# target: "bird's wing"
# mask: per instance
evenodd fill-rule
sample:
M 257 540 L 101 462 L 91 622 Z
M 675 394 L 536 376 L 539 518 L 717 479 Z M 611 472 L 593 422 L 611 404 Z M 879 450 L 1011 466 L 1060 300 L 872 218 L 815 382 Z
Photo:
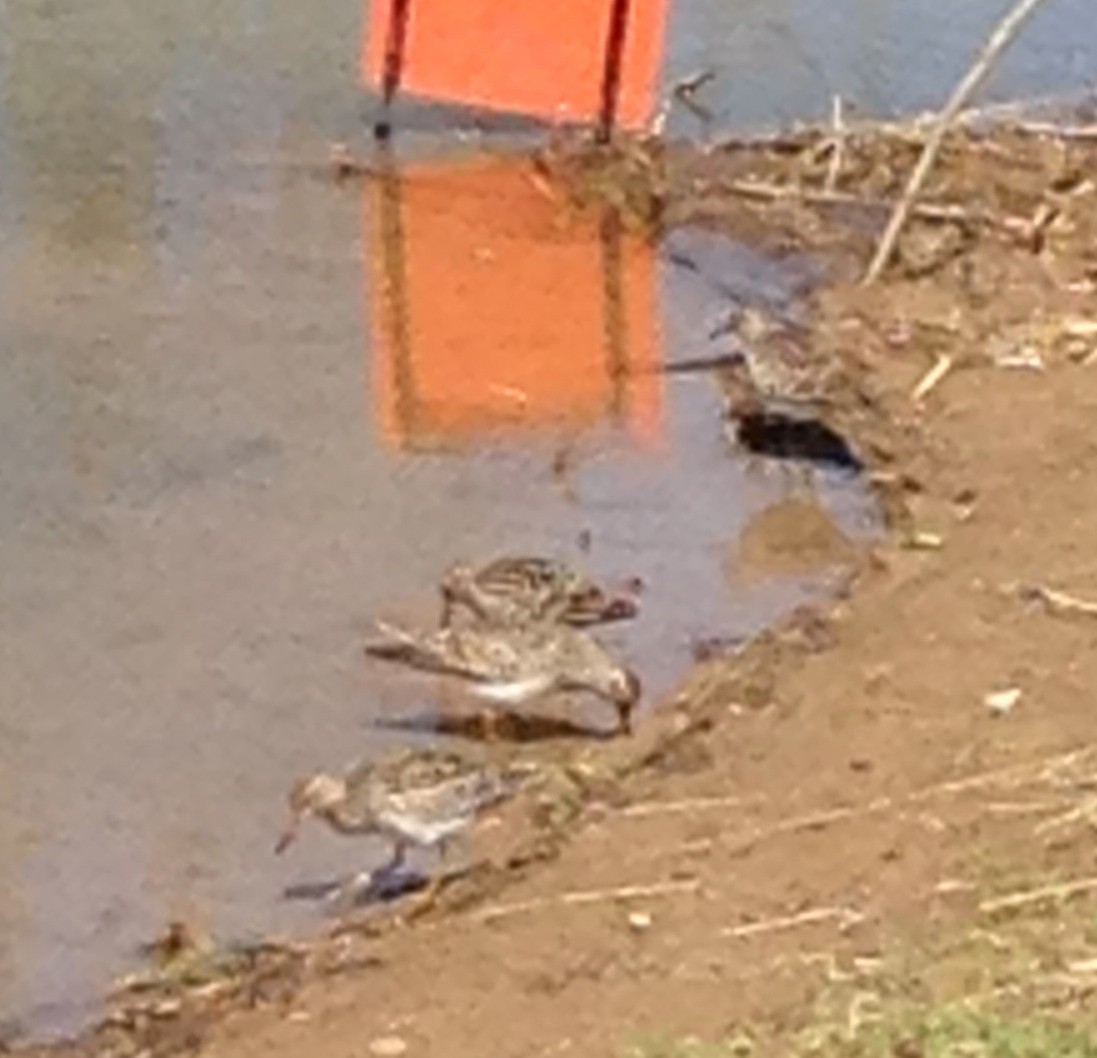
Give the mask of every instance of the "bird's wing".
M 535 586 L 548 580 L 554 579 L 560 566 L 552 560 L 533 556 L 502 556 L 485 565 L 478 573 L 477 578 L 482 584 L 501 583 Z
M 477 769 L 456 777 L 420 787 L 387 792 L 378 808 L 378 817 L 384 821 L 399 825 L 401 821 L 413 820 L 425 828 L 432 828 L 467 825 L 478 811 L 505 798 L 513 792 L 514 785 L 492 769 Z
M 454 629 L 443 629 L 429 633 L 418 633 L 379 621 L 377 625 L 381 638 L 367 642 L 364 649 L 371 656 L 384 660 L 397 661 L 412 667 L 436 673 L 456 675 L 472 679 L 482 679 L 475 657 L 467 658 L 460 646 L 460 633 Z
M 451 649 L 454 665 L 471 678 L 486 682 L 506 682 L 525 677 L 536 660 L 523 629 L 495 628 L 489 629 L 463 628 L 453 632 Z

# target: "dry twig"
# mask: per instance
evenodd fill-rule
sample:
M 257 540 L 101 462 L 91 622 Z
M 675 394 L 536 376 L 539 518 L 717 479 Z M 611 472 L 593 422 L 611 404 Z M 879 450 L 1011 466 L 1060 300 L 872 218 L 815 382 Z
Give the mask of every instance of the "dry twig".
M 642 818 L 659 815 L 684 813 L 707 809 L 739 807 L 756 802 L 745 798 L 731 796 L 727 797 L 706 797 L 690 798 L 672 801 L 659 801 L 634 804 L 623 809 L 617 814 L 626 818 Z
M 962 108 L 990 71 L 999 57 L 1012 42 L 1027 19 L 1044 0 L 1018 0 L 997 25 L 971 67 L 956 87 L 937 119 L 925 143 L 917 163 L 879 241 L 876 251 L 863 279 L 864 284 L 874 283 L 889 261 L 912 206 L 935 161 L 947 132 L 953 125 Z
M 681 78 L 674 83 L 664 98 L 647 128 L 648 136 L 662 136 L 665 132 L 671 112 L 675 104 L 680 104 L 703 123 L 710 122 L 713 116 L 711 111 L 696 99 L 698 92 L 715 78 L 715 71 L 705 68 Z
M 980 902 L 978 910 L 982 914 L 991 915 L 1002 911 L 1015 910 L 1050 900 L 1064 900 L 1077 895 L 1097 890 L 1097 876 L 1068 882 L 1020 891 Z
M 539 898 L 510 904 L 496 905 L 482 909 L 471 916 L 474 922 L 487 923 L 515 915 L 550 907 L 565 906 L 580 906 L 644 898 L 664 897 L 695 892 L 700 888 L 700 879 L 693 879 L 649 884 L 629 885 L 606 889 L 567 892 L 557 897 Z
M 1027 600 L 1038 601 L 1044 605 L 1049 613 L 1058 615 L 1075 614 L 1091 617 L 1097 617 L 1097 602 L 1084 599 L 1040 585 L 1022 585 L 1017 590 L 1022 599 Z
M 1093 141 L 1097 140 L 1097 124 L 1077 125 L 1061 125 L 1051 122 L 1018 122 L 1009 124 L 1009 129 L 1023 134 L 1037 136 L 1046 136 L 1061 140 Z
M 815 205 L 849 206 L 865 209 L 887 210 L 894 207 L 889 200 L 865 198 L 851 193 L 832 190 L 813 190 L 790 185 L 785 185 L 753 180 L 741 179 L 728 182 L 726 190 L 743 197 L 765 200 L 778 200 L 791 199 Z M 912 212 L 924 220 L 938 222 L 970 222 L 975 221 L 994 222 L 993 216 L 982 212 L 975 213 L 959 205 L 927 203 L 917 203 L 912 206 Z M 1006 218 L 996 222 L 1004 226 L 1023 222 L 1015 218 Z
M 911 398 L 913 402 L 920 403 L 936 386 L 940 384 L 953 367 L 955 362 L 952 356 L 945 354 L 940 354 L 934 366 L 927 371 L 912 391 Z
M 833 192 L 836 188 L 844 158 L 847 135 L 844 124 L 842 99 L 840 95 L 835 95 L 832 100 L 832 147 L 823 189 L 827 192 Z
M 1045 813 L 1055 811 L 1061 811 L 1065 806 L 1066 802 L 1059 800 L 1002 802 L 990 802 L 984 805 L 985 811 L 990 814 L 1003 816 Z M 1046 824 L 1040 824 L 1036 829 L 1036 833 L 1040 832 Z
M 783 931 L 830 920 L 838 920 L 842 929 L 846 929 L 864 920 L 864 914 L 854 909 L 845 907 L 822 907 L 810 909 L 790 916 L 784 916 L 752 922 L 736 927 L 727 927 L 721 930 L 721 935 L 729 938 L 742 939 L 761 934 Z
M 733 840 L 723 844 L 735 854 L 746 854 L 761 841 L 783 835 L 822 830 L 834 824 L 864 817 L 895 807 L 893 799 L 881 796 L 868 804 L 813 812 L 781 820 L 770 828 L 756 828 L 734 836 Z
M 1084 821 L 1093 826 L 1097 817 L 1097 797 L 1092 796 L 1084 799 L 1082 803 L 1059 815 L 1038 825 L 1035 829 L 1035 834 L 1039 836 L 1064 828 L 1080 820 Z
M 1089 745 L 1031 763 L 1015 764 L 927 787 L 912 794 L 910 800 L 915 802 L 924 800 L 944 794 L 955 794 L 994 785 L 1013 788 L 1041 781 L 1050 781 L 1057 772 L 1078 762 L 1093 754 L 1097 747 Z

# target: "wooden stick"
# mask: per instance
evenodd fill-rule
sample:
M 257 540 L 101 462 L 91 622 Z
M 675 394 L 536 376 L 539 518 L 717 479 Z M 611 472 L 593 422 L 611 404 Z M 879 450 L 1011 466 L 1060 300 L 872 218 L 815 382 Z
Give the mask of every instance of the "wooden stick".
M 1077 763 L 1092 755 L 1097 750 L 1097 746 L 1089 745 L 1034 762 L 1010 765 L 922 788 L 909 795 L 908 800 L 916 803 L 943 795 L 951 795 L 968 792 L 990 786 L 1003 786 L 1007 788 L 1014 788 L 1040 781 L 1046 781 L 1055 771 Z
M 758 802 L 739 797 L 729 796 L 727 797 L 701 797 L 670 801 L 659 801 L 640 803 L 625 807 L 617 814 L 627 818 L 643 818 L 657 815 L 682 813 L 708 809 L 737 807 Z
M 954 360 L 952 356 L 940 353 L 934 366 L 930 368 L 914 388 L 911 394 L 911 398 L 914 403 L 920 403 L 945 377 L 952 369 L 954 365 Z
M 769 828 L 754 828 L 732 836 L 734 840 L 720 844 L 738 855 L 748 853 L 761 841 L 780 836 L 824 829 L 832 825 L 874 814 L 897 807 L 891 798 L 881 797 L 866 804 L 812 812 L 784 819 Z
M 828 167 L 824 184 L 824 191 L 829 193 L 835 191 L 844 159 L 846 140 L 846 134 L 843 113 L 843 103 L 840 95 L 834 95 L 832 102 L 832 116 L 833 134 L 831 155 L 828 162 Z
M 382 76 L 382 117 L 374 124 L 374 136 L 380 140 L 387 139 L 391 133 L 390 111 L 393 100 L 402 80 L 411 0 L 390 0 L 391 5 Z
M 682 881 L 621 886 L 616 888 L 567 892 L 557 897 L 532 899 L 511 904 L 491 906 L 473 914 L 470 918 L 479 923 L 487 923 L 514 915 L 556 906 L 579 906 L 635 899 L 668 896 L 695 892 L 701 885 L 700 879 L 695 878 Z
M 1013 910 L 1050 899 L 1062 900 L 1077 895 L 1097 890 L 1097 878 L 1092 877 L 1071 882 L 1058 884 L 1012 893 L 1002 897 L 981 901 L 978 909 L 981 914 L 992 914 L 1005 910 Z
M 1063 614 L 1070 613 L 1079 614 L 1089 617 L 1097 617 L 1097 602 L 1075 596 L 1040 585 L 1023 585 L 1018 590 L 1018 594 L 1024 599 L 1031 599 L 1041 602 L 1051 614 Z
M 1094 817 L 1097 813 L 1097 797 L 1091 796 L 1078 805 L 1052 819 L 1044 821 L 1034 829 L 1034 833 L 1038 836 L 1069 826 L 1081 818 L 1092 824 Z
M 999 123 L 1004 121 L 1019 120 L 1023 121 L 1037 110 L 1061 106 L 1065 101 L 1062 93 L 1051 93 L 1043 95 L 984 104 L 966 109 L 959 114 L 957 119 L 959 123 L 970 124 L 981 122 Z
M 876 251 L 863 279 L 864 284 L 869 285 L 876 281 L 889 261 L 912 206 L 938 155 L 945 135 L 968 100 L 985 78 L 999 57 L 1012 42 L 1027 19 L 1044 0 L 1019 0 L 998 24 L 968 72 L 956 87 L 930 132 L 917 163 L 880 239 Z
M 984 807 L 988 814 L 995 815 L 1018 815 L 1043 813 L 1062 810 L 1069 802 L 1060 800 L 988 802 Z M 1038 834 L 1050 825 L 1055 825 L 1056 819 L 1039 824 L 1034 831 Z
M 1051 122 L 1011 122 L 1005 127 L 1010 131 L 1014 131 L 1022 134 L 1036 136 L 1046 136 L 1057 139 L 1083 141 L 1097 141 L 1097 124 L 1077 125 L 1061 125 Z
M 846 907 L 822 907 L 812 909 L 793 915 L 774 918 L 750 923 L 737 927 L 731 927 L 720 930 L 722 936 L 741 939 L 761 934 L 782 931 L 833 919 L 837 919 L 843 929 L 864 920 L 864 915 L 860 912 Z
M 726 189 L 743 197 L 771 200 L 794 199 L 817 205 L 839 205 L 881 210 L 893 208 L 894 203 L 883 199 L 867 199 L 850 193 L 831 190 L 812 190 L 789 185 L 777 184 L 761 181 L 741 179 L 732 181 L 726 185 Z M 949 204 L 917 203 L 912 206 L 914 213 L 926 220 L 946 222 L 991 221 L 995 218 L 985 212 L 973 213 L 962 206 Z M 1008 218 L 997 222 L 1005 225 L 1009 222 Z
M 615 125 L 630 10 L 630 0 L 611 0 L 610 20 L 605 48 L 599 119 L 596 135 L 598 143 L 608 143 Z

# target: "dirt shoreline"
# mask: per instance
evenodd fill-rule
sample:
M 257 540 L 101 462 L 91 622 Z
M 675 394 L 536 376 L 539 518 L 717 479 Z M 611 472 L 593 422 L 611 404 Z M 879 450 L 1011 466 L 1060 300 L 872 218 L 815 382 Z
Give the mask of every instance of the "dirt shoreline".
M 408 926 L 382 913 L 308 945 L 262 949 L 230 967 L 197 962 L 173 984 L 126 998 L 107 1022 L 77 1041 L 24 1052 L 36 1056 L 245 1056 L 440 1055 L 462 1057 L 736 1054 L 732 1044 L 791 1054 L 818 1027 L 846 1026 L 828 1054 L 857 1039 L 849 993 L 938 1004 L 1005 982 L 1034 1010 L 1050 1002 L 1024 985 L 1097 959 L 1093 920 L 1090 784 L 1097 775 L 1089 690 L 1097 681 L 1091 612 L 1032 591 L 1041 586 L 1097 601 L 1090 518 L 1097 496 L 1097 218 L 1097 143 L 1002 128 L 991 135 L 952 135 L 923 199 L 949 210 L 924 210 L 903 236 L 897 263 L 877 286 L 858 286 L 882 212 L 856 203 L 894 198 L 921 142 L 915 130 L 849 137 L 836 178 L 825 132 L 709 152 L 630 143 L 612 153 L 550 148 L 534 171 L 566 209 L 614 205 L 631 224 L 654 230 L 699 223 L 777 251 L 812 250 L 828 261 L 829 279 L 812 297 L 813 354 L 828 368 L 837 424 L 865 457 L 890 520 L 887 542 L 846 559 L 848 588 L 828 606 L 802 611 L 738 655 L 709 658 L 630 740 L 600 745 L 543 744 L 544 780 L 477 841 L 487 864 L 446 891 L 440 909 Z M 1053 1010 L 1084 1018 L 1089 979 L 1077 971 Z M 1044 933 L 1029 930 L 1045 886 L 1073 884 L 1050 895 L 1060 909 Z M 1015 962 L 982 951 L 958 943 L 993 932 Z M 694 1039 L 729 1049 L 700 1052 L 650 1042 Z

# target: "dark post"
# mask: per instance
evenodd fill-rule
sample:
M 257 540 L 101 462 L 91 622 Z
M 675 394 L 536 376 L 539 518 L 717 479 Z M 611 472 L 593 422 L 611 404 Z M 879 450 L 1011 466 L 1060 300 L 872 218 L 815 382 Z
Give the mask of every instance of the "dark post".
M 612 0 L 608 33 L 605 46 L 601 99 L 597 137 L 598 142 L 605 143 L 609 141 L 615 123 L 621 77 L 621 68 L 624 57 L 630 7 L 630 0 Z
M 410 17 L 411 0 L 391 0 L 390 14 L 384 61 L 382 84 L 382 100 L 383 116 L 374 125 L 374 136 L 380 140 L 387 139 L 391 133 L 389 114 L 392 101 L 400 85 L 403 70 L 408 21 Z

